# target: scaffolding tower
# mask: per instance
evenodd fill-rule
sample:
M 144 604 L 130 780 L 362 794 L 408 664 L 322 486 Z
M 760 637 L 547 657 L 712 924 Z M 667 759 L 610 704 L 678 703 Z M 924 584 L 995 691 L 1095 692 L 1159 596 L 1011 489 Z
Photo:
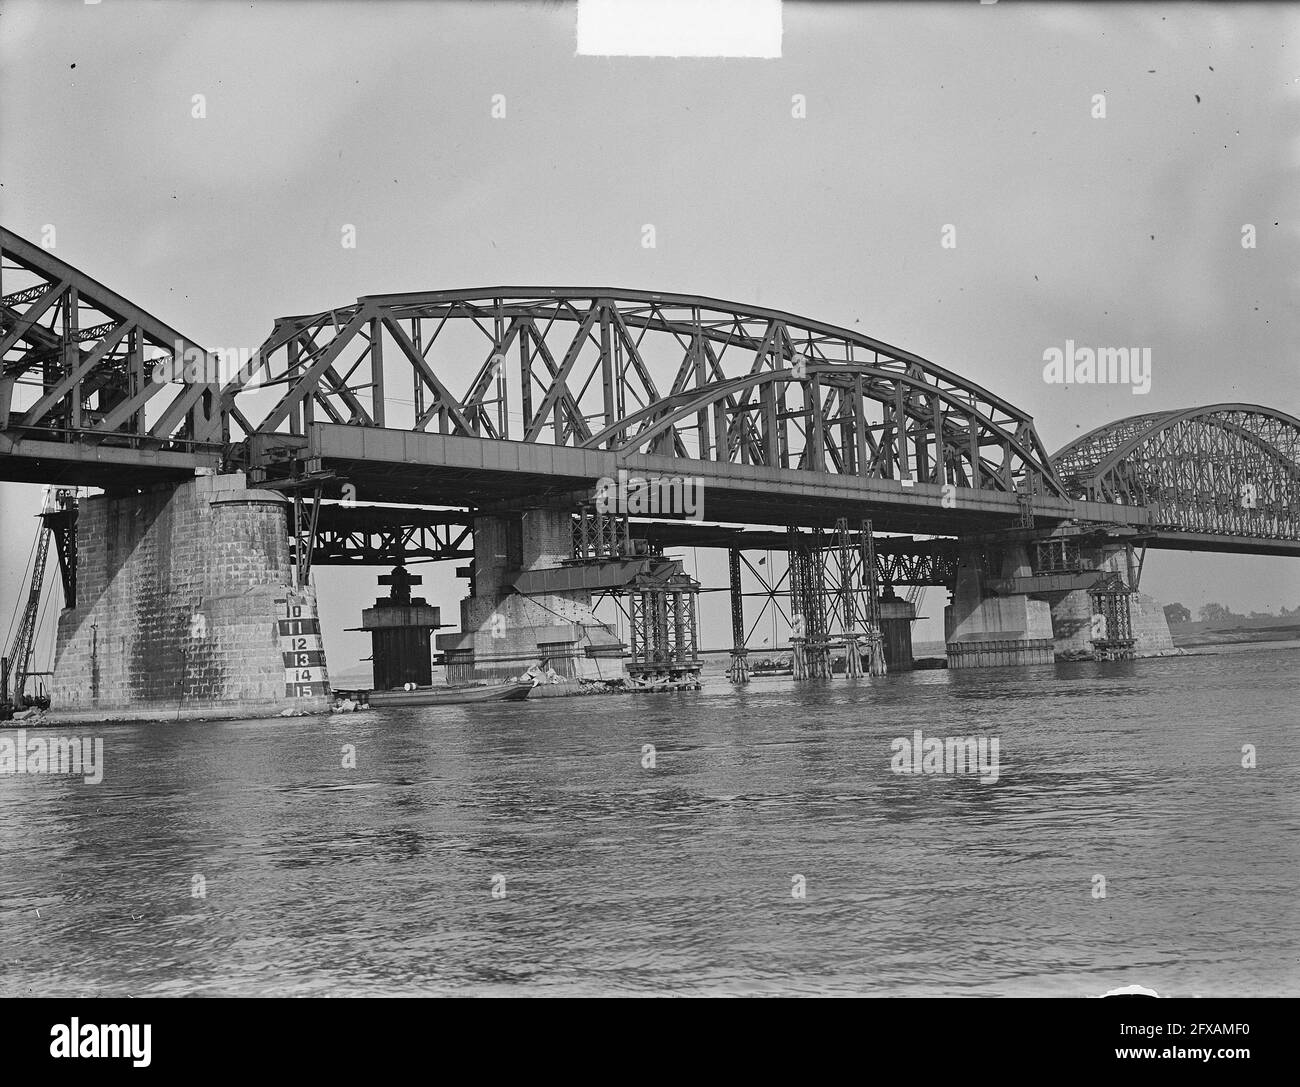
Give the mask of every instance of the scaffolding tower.
M 665 576 L 649 573 L 641 575 L 623 589 L 629 623 L 629 656 L 625 666 L 628 673 L 637 682 L 664 682 L 675 685 L 697 684 L 702 663 L 699 657 L 697 600 L 700 586 L 698 582 L 682 571 L 678 563 L 675 570 Z
M 1100 661 L 1127 660 L 1134 659 L 1136 641 L 1132 630 L 1131 611 L 1131 598 L 1134 591 L 1126 583 L 1122 574 L 1115 572 L 1107 575 L 1091 588 L 1090 595 L 1094 616 L 1101 616 L 1104 620 L 1104 630 L 1101 637 L 1093 637 L 1092 642 L 1094 659 Z

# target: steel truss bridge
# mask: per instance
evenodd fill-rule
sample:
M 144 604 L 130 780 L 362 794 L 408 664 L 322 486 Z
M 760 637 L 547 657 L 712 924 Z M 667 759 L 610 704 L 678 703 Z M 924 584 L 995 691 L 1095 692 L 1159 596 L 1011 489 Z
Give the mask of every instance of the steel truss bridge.
M 1250 404 L 1228 403 L 1133 416 L 1093 430 L 1058 452 L 1052 459 L 1067 492 L 1077 499 L 1145 507 L 1160 530 L 1154 543 L 1160 546 L 1199 550 L 1295 553 L 1294 542 L 1300 535 L 1300 420 L 1279 411 Z
M 313 520 L 315 562 L 360 562 L 402 551 L 422 557 L 464 558 L 471 518 L 541 504 L 577 510 L 590 505 L 597 481 L 619 477 L 692 480 L 702 486 L 704 522 L 829 529 L 840 519 L 872 521 L 877 532 L 965 538 L 1002 533 L 1088 532 L 1157 547 L 1300 556 L 1300 420 L 1259 405 L 1225 404 L 1132 417 L 1097 429 L 1050 456 L 1028 413 L 951 370 L 856 332 L 786 313 L 696 296 L 598 288 L 494 288 L 367 296 L 341 308 L 277 319 L 266 341 L 246 358 L 214 354 L 41 247 L 0 230 L 0 479 L 131 491 L 205 470 L 244 469 L 260 485 L 363 503 L 365 510 L 325 504 Z M 890 550 L 882 539 L 877 560 L 889 582 L 943 583 L 950 543 L 918 541 Z M 668 545 L 728 537 L 709 524 L 676 524 L 645 531 Z M 453 507 L 471 516 L 392 510 L 384 502 Z M 725 546 L 758 547 L 761 538 L 745 532 Z

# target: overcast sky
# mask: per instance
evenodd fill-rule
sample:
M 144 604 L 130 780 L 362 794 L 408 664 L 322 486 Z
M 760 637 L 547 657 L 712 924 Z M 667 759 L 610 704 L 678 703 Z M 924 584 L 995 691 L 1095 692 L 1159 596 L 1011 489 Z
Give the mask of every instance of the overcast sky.
M 1296 290 L 1300 287 L 1300 7 L 1282 5 L 786 4 L 780 60 L 575 57 L 573 4 L 367 2 L 58 3 L 8 0 L 0 14 L 0 208 L 6 226 L 33 240 L 54 225 L 58 255 L 207 346 L 258 345 L 277 315 L 316 311 L 371 293 L 503 284 L 593 284 L 697 293 L 773 307 L 857 329 L 956 370 L 1029 411 L 1050 450 L 1093 427 L 1127 414 L 1226 401 L 1260 402 L 1299 415 Z M 1221 601 L 1241 611 L 1300 605 L 1300 561 L 1156 552 L 1149 557 L 1142 587 L 1165 601 Z M 1042 352 L 1069 339 L 1092 346 L 1146 346 L 1152 349 L 1152 388 L 1045 385 Z M 361 635 L 341 635 L 373 593 L 375 571 L 341 574 L 321 596 L 332 669 L 346 671 L 369 650 Z M 0 619 L 9 620 L 40 489 L 0 484 Z M 447 570 L 425 585 L 449 618 L 461 593 Z M 705 628 L 711 646 L 730 637 L 714 599 Z M 356 249 L 340 246 L 342 224 L 356 225 Z M 491 118 L 492 95 L 505 95 L 506 118 Z M 656 249 L 642 248 L 642 225 L 656 226 Z M 1243 225 L 1256 227 L 1257 248 L 1241 247 Z M 192 117 L 193 95 L 206 96 L 206 118 Z M 805 96 L 806 118 L 792 117 L 792 95 Z M 725 579 L 720 564 L 702 569 L 712 585 Z M 944 225 L 955 226 L 956 248 L 941 246 Z M 942 637 L 932 622 L 917 637 Z M 942 613 L 933 590 L 925 611 Z

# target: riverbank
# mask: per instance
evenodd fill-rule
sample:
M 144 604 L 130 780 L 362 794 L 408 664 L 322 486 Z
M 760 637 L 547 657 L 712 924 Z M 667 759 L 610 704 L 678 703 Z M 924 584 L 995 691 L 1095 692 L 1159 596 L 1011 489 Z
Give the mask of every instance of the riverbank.
M 1292 640 L 1300 639 L 1300 622 L 1263 625 L 1243 624 L 1229 628 L 1213 629 L 1201 623 L 1171 624 L 1171 637 L 1176 647 L 1185 648 L 1219 645 L 1229 645 Z

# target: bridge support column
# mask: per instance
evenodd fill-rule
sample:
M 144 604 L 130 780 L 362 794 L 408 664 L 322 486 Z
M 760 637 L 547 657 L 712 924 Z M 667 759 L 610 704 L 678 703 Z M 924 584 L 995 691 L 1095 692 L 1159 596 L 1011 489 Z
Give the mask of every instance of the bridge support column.
M 802 533 L 795 525 L 787 529 L 791 620 L 792 674 L 794 679 L 829 678 L 832 674 L 831 652 L 826 627 L 826 606 L 825 565 L 820 532 Z
M 166 720 L 277 716 L 287 709 L 318 712 L 329 707 L 330 694 L 313 589 L 296 587 L 289 554 L 284 498 L 273 492 L 247 489 L 243 474 L 209 476 L 127 497 L 97 496 L 82 500 L 76 529 L 79 558 L 75 607 L 64 610 L 59 619 L 51 708 L 57 720 Z
M 1094 658 L 1093 616 L 1096 612 L 1096 602 L 1089 590 L 1077 589 L 1066 592 L 1047 595 L 1051 608 L 1056 655 L 1066 659 L 1090 659 Z M 1128 593 L 1128 616 L 1134 656 L 1151 656 L 1174 652 L 1174 647 L 1162 605 L 1152 597 L 1139 591 Z M 1127 546 L 1117 544 L 1081 550 L 1080 559 L 1089 568 L 1095 568 L 1100 576 L 1119 576 L 1130 590 L 1137 583 L 1136 566 Z
M 637 689 L 698 689 L 701 664 L 698 654 L 697 619 L 698 584 L 678 569 L 665 580 L 654 577 L 639 578 L 624 591 L 630 622 L 630 657 L 626 668 Z
M 985 571 L 982 552 L 978 546 L 963 545 L 960 550 L 956 589 L 945 611 L 945 631 L 949 669 L 1053 663 L 1055 657 L 1050 604 L 1023 594 L 994 595 L 988 587 L 989 573 Z M 1032 570 L 1024 546 L 1008 547 L 1001 577 L 1027 577 Z
M 379 584 L 391 586 L 390 596 L 376 600 L 375 605 L 364 610 L 361 629 L 370 632 L 372 643 L 372 672 L 374 689 L 381 691 L 391 690 L 412 683 L 418 686 L 432 685 L 431 633 L 441 626 L 439 608 L 429 606 L 424 599 L 411 597 L 411 585 L 422 584 L 422 578 L 409 573 L 403 564 L 379 578 Z
M 509 515 L 476 517 L 474 524 L 474 578 L 472 594 L 461 600 L 461 633 L 437 635 L 437 647 L 444 652 L 448 682 L 512 679 L 543 662 L 562 679 L 611 681 L 625 678 L 622 642 L 593 615 L 591 590 L 578 588 L 522 594 L 513 585 L 524 571 L 559 569 L 574 558 L 573 519 L 569 512 L 536 508 Z
M 912 626 L 916 613 L 915 605 L 894 595 L 891 587 L 887 587 L 886 595 L 882 595 L 879 602 L 880 623 L 885 661 L 889 673 L 912 670 L 914 666 L 912 651 Z
M 733 642 L 728 671 L 728 678 L 736 685 L 748 684 L 750 678 L 748 668 L 743 606 L 743 593 L 740 564 L 741 560 L 740 551 L 734 547 L 728 550 L 729 570 L 729 593 L 731 608 Z

